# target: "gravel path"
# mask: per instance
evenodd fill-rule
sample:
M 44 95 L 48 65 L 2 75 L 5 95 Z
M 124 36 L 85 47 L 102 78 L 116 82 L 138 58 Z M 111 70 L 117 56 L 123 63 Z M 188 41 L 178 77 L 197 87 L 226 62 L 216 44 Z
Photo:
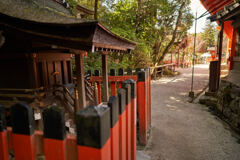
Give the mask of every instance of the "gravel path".
M 188 92 L 190 91 L 191 81 L 191 68 L 187 69 L 180 69 L 178 70 L 181 74 L 175 77 L 166 78 L 162 78 L 156 81 L 152 81 L 152 131 L 149 143 L 144 152 L 151 156 L 151 160 L 240 160 L 240 149 L 239 138 L 237 135 L 230 131 L 229 127 L 216 117 L 210 113 L 206 107 L 199 104 L 189 103 L 188 100 Z M 197 92 L 201 91 L 208 83 L 208 65 L 197 65 L 195 75 L 194 91 Z

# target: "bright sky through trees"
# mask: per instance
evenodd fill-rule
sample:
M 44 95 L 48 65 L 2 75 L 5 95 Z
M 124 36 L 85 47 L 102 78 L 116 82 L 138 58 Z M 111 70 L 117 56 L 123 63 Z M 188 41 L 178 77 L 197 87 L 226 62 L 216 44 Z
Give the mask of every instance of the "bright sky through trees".
M 191 8 L 192 12 L 194 15 L 195 16 L 196 14 L 196 10 L 198 14 L 198 17 L 204 13 L 206 12 L 206 10 L 201 3 L 200 0 L 191 0 Z M 197 30 L 197 34 L 198 33 L 202 32 L 205 25 L 206 18 L 210 16 L 208 15 L 198 20 Z M 195 28 L 194 27 L 195 24 L 193 22 L 193 27 L 192 25 L 191 29 L 187 32 L 194 33 Z

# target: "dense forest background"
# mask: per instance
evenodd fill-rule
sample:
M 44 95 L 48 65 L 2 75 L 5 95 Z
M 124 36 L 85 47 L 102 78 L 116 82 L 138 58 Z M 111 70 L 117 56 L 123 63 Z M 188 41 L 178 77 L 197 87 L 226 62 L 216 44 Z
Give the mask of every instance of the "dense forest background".
M 163 63 L 167 54 L 171 53 L 175 54 L 179 49 L 179 44 L 187 37 L 192 41 L 192 36 L 187 33 L 193 24 L 194 18 L 190 8 L 191 0 L 66 0 L 74 7 L 77 3 L 96 12 L 95 13 L 94 18 L 96 19 L 106 26 L 112 31 L 117 34 L 128 39 L 136 42 L 138 47 L 130 54 L 113 53 L 109 58 L 109 64 L 111 68 L 117 68 L 121 67 L 126 68 L 143 68 L 149 66 L 156 66 Z M 99 55 L 90 53 L 85 61 L 85 66 L 89 69 L 93 69 L 100 68 L 101 64 Z M 214 38 L 216 33 L 210 29 L 215 27 L 209 23 L 207 28 L 210 30 L 206 33 L 202 33 L 201 40 L 203 40 L 205 44 L 210 43 L 207 45 L 214 45 L 215 41 Z M 191 56 L 193 48 L 191 46 L 185 49 L 184 54 Z M 214 32 L 213 34 L 209 34 L 210 32 Z

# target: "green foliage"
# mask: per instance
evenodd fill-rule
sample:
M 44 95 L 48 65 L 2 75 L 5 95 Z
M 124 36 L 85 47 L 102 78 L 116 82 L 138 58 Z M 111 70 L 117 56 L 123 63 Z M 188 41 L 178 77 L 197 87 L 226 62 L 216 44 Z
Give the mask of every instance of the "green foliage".
M 132 63 L 131 65 L 130 55 L 126 55 L 122 54 L 120 55 L 117 53 L 113 53 L 110 55 L 108 55 L 108 68 L 111 69 L 117 69 L 122 68 L 126 69 L 127 68 L 131 68 Z M 84 58 L 84 69 L 87 73 L 88 70 L 92 70 L 93 71 L 97 69 L 100 70 L 102 69 L 101 54 L 96 52 L 94 53 L 88 53 L 87 57 Z
M 217 38 L 217 32 L 216 25 L 214 25 L 214 23 L 209 22 L 211 21 L 206 21 L 206 26 L 205 24 L 204 32 L 200 35 L 202 40 L 205 42 L 207 48 L 208 47 L 214 46 Z
M 73 15 L 76 15 L 76 7 L 78 3 L 77 1 L 73 0 L 66 0 L 66 1 L 70 6 L 70 10 Z
M 190 12 L 189 3 L 190 5 L 190 0 L 181 1 L 177 0 L 147 0 L 149 1 L 141 0 L 112 0 L 106 4 L 106 9 L 103 14 L 103 16 L 99 19 L 106 25 L 114 32 L 124 37 L 132 40 L 138 42 L 137 49 L 134 51 L 135 57 L 133 61 L 134 66 L 144 67 L 146 64 L 150 65 L 157 62 L 162 55 L 167 54 L 163 52 L 167 52 L 166 48 L 171 41 L 170 48 L 174 47 L 171 42 L 174 32 L 175 28 L 178 28 L 178 32 L 175 37 L 173 41 L 177 40 L 179 41 L 187 34 L 187 30 L 191 27 L 193 20 L 193 16 Z M 180 23 L 176 25 L 177 18 L 181 11 Z M 185 5 L 181 8 L 181 4 Z
M 174 43 L 182 40 L 187 35 L 187 30 L 191 27 L 193 20 L 193 16 L 190 12 L 190 0 L 99 0 L 98 13 L 99 20 L 113 32 L 121 36 L 134 41 L 137 42 L 136 50 L 127 55 L 112 54 L 110 61 L 111 61 L 110 66 L 115 67 L 123 66 L 124 68 L 129 67 L 131 68 L 138 67 L 142 68 L 147 66 L 154 65 L 162 60 L 166 54 L 175 48 Z M 94 4 L 95 0 L 77 0 L 78 3 L 90 9 L 94 9 Z M 97 62 L 91 63 L 95 68 L 100 66 Z M 95 59 L 98 57 L 90 57 L 90 61 Z M 90 64 L 86 63 L 86 66 L 90 67 Z M 67 0 L 75 2 L 74 0 Z

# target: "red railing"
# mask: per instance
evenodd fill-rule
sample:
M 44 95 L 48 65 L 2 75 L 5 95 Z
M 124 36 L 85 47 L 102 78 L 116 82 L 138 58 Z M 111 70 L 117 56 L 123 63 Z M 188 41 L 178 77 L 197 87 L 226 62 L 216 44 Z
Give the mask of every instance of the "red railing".
M 34 129 L 33 110 L 30 106 L 24 103 L 19 103 L 12 106 L 10 114 L 12 122 L 12 127 L 6 126 L 6 116 L 4 107 L 0 105 L 0 159 L 7 160 L 12 156 L 17 160 L 35 160 L 39 156 L 43 156 L 47 160 L 51 160 L 55 159 L 62 160 L 86 160 L 90 158 L 100 160 L 114 160 L 123 159 L 136 160 L 136 149 L 137 141 L 143 145 L 147 145 L 147 136 L 151 126 L 151 106 L 150 69 L 138 71 L 136 75 L 117 76 L 109 77 L 110 83 L 118 83 L 117 87 L 112 87 L 112 95 L 115 91 L 115 95 L 110 97 L 108 102 L 93 106 L 87 107 L 77 112 L 75 116 L 75 124 L 76 128 L 70 128 L 75 130 L 75 133 L 70 135 L 66 129 L 65 112 L 63 108 L 55 105 L 47 108 L 40 114 L 43 120 L 43 131 L 38 131 Z M 101 77 L 90 77 L 91 83 L 98 82 L 101 86 Z
M 133 71 L 128 70 L 127 74 L 123 69 L 119 69 L 118 74 L 118 76 L 115 75 L 116 71 L 112 69 L 110 70 L 110 74 L 108 77 L 108 81 L 110 85 L 109 89 L 112 96 L 115 96 L 117 92 L 122 86 L 122 82 L 123 82 L 129 79 L 134 80 L 136 83 L 136 92 L 137 112 L 138 118 L 137 116 L 138 128 L 138 133 L 139 144 L 144 145 L 148 144 L 147 143 L 147 137 L 149 130 L 150 132 L 151 124 L 151 79 L 150 68 L 146 69 L 136 69 L 135 74 L 136 75 L 132 75 Z M 99 103 L 101 103 L 101 99 L 102 93 L 101 88 L 103 78 L 100 76 L 100 72 L 99 70 L 95 70 L 93 76 L 90 70 L 89 72 L 88 70 L 88 74 L 92 75 L 90 78 L 90 82 L 93 84 L 95 83 L 97 84 L 98 96 Z

